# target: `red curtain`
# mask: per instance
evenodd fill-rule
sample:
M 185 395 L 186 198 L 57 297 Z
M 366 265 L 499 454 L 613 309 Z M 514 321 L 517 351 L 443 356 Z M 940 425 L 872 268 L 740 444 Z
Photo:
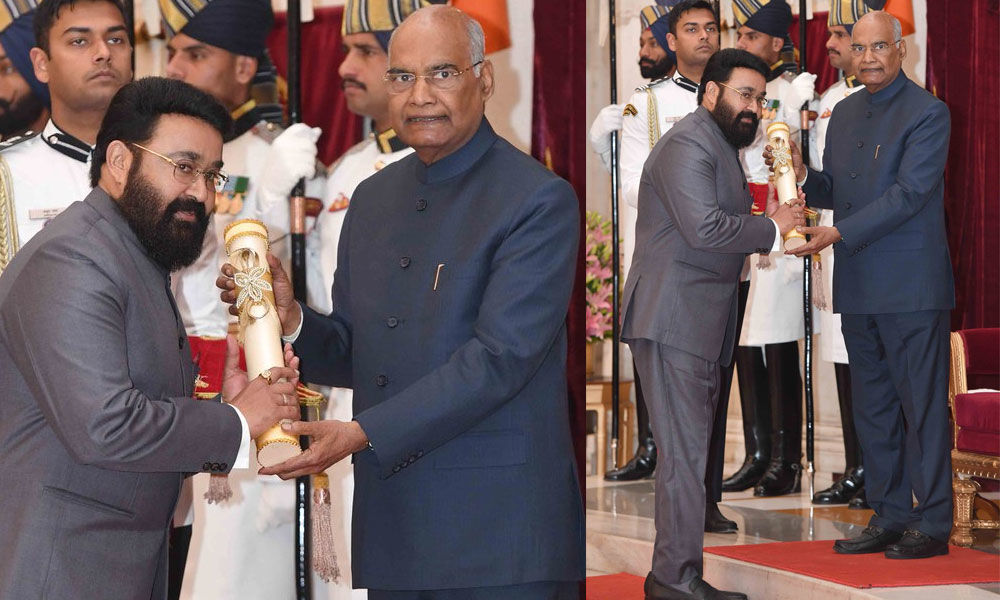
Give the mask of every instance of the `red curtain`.
M 1000 28 L 1000 12 L 998 0 L 936 0 L 928 5 L 927 87 L 949 106 L 951 117 L 951 131 L 948 161 L 945 172 L 945 205 L 948 227 L 948 238 L 956 283 L 956 307 L 952 314 L 952 329 L 958 329 L 1000 326 L 1000 201 L 1000 150 L 1000 110 L 996 107 L 1000 94 L 1000 69 L 997 65 L 1000 48 L 997 33 Z
M 812 19 L 807 20 L 806 26 L 807 43 L 805 49 L 807 64 L 804 70 L 817 75 L 815 87 L 817 94 L 824 92 L 827 88 L 838 80 L 838 72 L 829 63 L 825 46 L 828 36 L 827 28 L 828 12 L 815 12 Z M 789 33 L 793 43 L 802 53 L 802 48 L 799 43 L 799 16 L 795 14 Z
M 585 109 L 585 42 L 586 8 L 582 2 L 545 2 L 535 0 L 533 17 L 535 30 L 532 131 L 532 154 L 560 176 L 568 180 L 576 191 L 580 208 L 580 242 L 576 277 L 567 320 L 568 336 L 567 376 L 569 393 L 571 424 L 581 485 L 583 489 L 586 439 L 585 386 L 585 321 L 583 224 L 585 216 L 585 153 L 588 147 L 585 137 L 586 120 Z
M 318 142 L 319 158 L 327 166 L 362 138 L 362 119 L 348 110 L 340 88 L 341 82 L 337 68 L 343 59 L 341 32 L 343 6 L 316 9 L 314 21 L 302 24 L 301 35 L 302 58 L 300 68 L 301 76 L 302 120 L 309 125 L 321 128 L 323 132 Z M 275 26 L 268 39 L 268 48 L 280 75 L 284 78 L 287 72 L 287 13 L 277 13 L 275 17 Z

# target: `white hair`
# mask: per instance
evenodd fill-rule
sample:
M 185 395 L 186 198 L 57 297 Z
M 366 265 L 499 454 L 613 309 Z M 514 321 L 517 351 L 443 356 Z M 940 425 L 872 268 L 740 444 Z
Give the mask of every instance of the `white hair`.
M 863 20 L 871 18 L 871 19 L 878 18 L 887 20 L 891 23 L 893 38 L 892 42 L 896 42 L 902 39 L 902 26 L 900 21 L 895 16 L 888 12 L 881 10 L 877 11 L 873 11 L 862 16 L 855 25 L 855 26 Z
M 451 9 L 458 13 L 463 22 L 470 50 L 470 64 L 475 66 L 473 70 L 476 77 L 480 76 L 483 61 L 485 60 L 485 34 L 483 29 L 479 22 L 458 9 Z M 391 51 L 394 39 L 400 27 L 397 27 L 390 36 L 389 44 L 387 53 L 391 55 Z M 429 6 L 418 10 L 411 14 L 410 17 L 424 10 L 438 8 L 435 6 Z

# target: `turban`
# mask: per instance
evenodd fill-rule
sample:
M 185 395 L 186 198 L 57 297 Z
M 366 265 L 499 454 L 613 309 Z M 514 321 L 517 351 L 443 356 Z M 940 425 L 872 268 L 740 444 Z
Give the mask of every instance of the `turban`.
M 838 26 L 844 26 L 849 34 L 852 34 L 854 24 L 865 14 L 872 11 L 864 0 L 831 0 L 831 4 L 827 23 L 829 27 Z
M 29 10 L 23 13 L 10 9 L 11 3 L 0 3 L 0 36 L 0 42 L 3 46 L 4 52 L 15 68 L 27 82 L 33 94 L 47 106 L 51 102 L 47 85 L 37 80 L 29 54 L 31 48 L 35 46 L 35 39 L 33 31 L 33 11 L 37 4 L 34 0 L 30 0 L 27 4 Z
M 659 19 L 668 15 L 669 9 L 666 7 L 659 4 L 644 7 L 639 13 L 641 25 L 641 30 L 644 31 L 651 28 L 651 25 Z
M 654 38 L 661 47 L 667 54 L 672 63 L 676 63 L 676 55 L 669 47 L 666 38 L 666 36 L 669 31 L 669 15 L 664 15 L 653 22 L 649 28 Z
M 235 54 L 257 58 L 265 54 L 267 38 L 273 27 L 274 17 L 270 0 L 159 0 L 161 12 L 170 36 L 182 33 L 206 44 L 224 49 Z
M 426 6 L 433 4 L 443 4 L 445 0 L 346 0 L 344 7 L 344 13 L 341 32 L 343 36 L 360 33 L 373 33 L 383 50 L 387 50 L 391 34 L 409 15 Z
M 792 17 L 791 9 L 785 0 L 733 0 L 733 11 L 737 27 L 745 26 L 773 37 L 785 37 L 791 25 Z

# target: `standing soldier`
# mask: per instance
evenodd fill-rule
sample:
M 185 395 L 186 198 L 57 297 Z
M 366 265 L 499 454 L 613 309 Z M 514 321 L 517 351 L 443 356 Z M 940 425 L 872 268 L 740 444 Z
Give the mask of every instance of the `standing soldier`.
M 35 46 L 30 52 L 34 72 L 40 82 L 48 85 L 51 98 L 51 116 L 41 133 L 13 138 L 0 145 L 0 269 L 4 269 L 16 252 L 52 218 L 73 202 L 84 198 L 91 189 L 89 178 L 90 155 L 102 120 L 113 95 L 131 79 L 131 49 L 121 5 L 113 0 L 48 0 L 37 7 L 34 18 Z
M 37 4 L 37 0 L 27 0 L 28 12 L 20 12 L 8 3 L 0 7 L 0 23 L 7 22 L 0 30 L 0 139 L 6 140 L 30 132 L 40 131 L 49 119 L 49 94 L 47 86 L 39 81 L 35 75 L 29 52 L 35 44 L 33 28 L 33 11 Z
M 826 308 L 819 312 L 820 332 L 820 357 L 833 363 L 839 402 L 846 462 L 844 476 L 837 480 L 830 488 L 816 492 L 812 500 L 814 504 L 840 504 L 849 503 L 851 508 L 868 508 L 864 488 L 864 466 L 854 422 L 850 372 L 847 352 L 841 330 L 840 314 L 832 312 L 832 272 L 834 261 L 832 245 L 821 252 L 823 268 L 821 281 L 827 301 Z M 841 71 L 844 77 L 826 90 L 818 102 L 816 124 L 810 132 L 810 163 L 818 168 L 821 164 L 826 140 L 826 133 L 834 106 L 845 98 L 863 89 L 854 72 L 850 47 L 854 23 L 870 10 L 863 0 L 833 0 L 828 19 L 829 38 L 826 47 L 831 66 Z M 833 226 L 833 211 L 823 209 L 820 218 L 820 226 Z
M 644 7 L 640 12 L 641 27 L 639 59 L 640 73 L 644 78 L 652 80 L 651 84 L 667 80 L 675 71 L 675 60 L 667 45 L 666 36 L 668 32 L 668 8 L 658 5 Z M 633 372 L 635 380 L 638 446 L 635 454 L 624 466 L 606 473 L 605 479 L 611 481 L 629 481 L 651 476 L 656 466 L 656 448 L 649 426 L 648 411 L 639 379 L 633 364 Z M 622 104 L 611 104 L 601 110 L 590 128 L 590 139 L 592 147 L 600 156 L 606 168 L 610 169 L 610 134 L 622 129 L 624 116 Z M 623 216 L 621 238 L 624 242 L 622 268 L 623 279 L 627 274 L 634 250 L 636 218 L 636 208 L 627 202 L 619 206 Z M 650 88 L 638 88 L 647 89 L 650 98 L 655 98 Z M 652 113 L 655 117 L 657 110 L 655 104 Z M 657 25 L 655 35 L 653 31 L 653 24 Z
M 160 9 L 169 35 L 166 76 L 191 84 L 212 96 L 230 111 L 235 127 L 224 140 L 223 159 L 229 179 L 224 189 L 216 194 L 216 208 L 198 261 L 174 275 L 173 288 L 199 372 L 196 395 L 211 399 L 220 391 L 230 317 L 214 292 L 214 281 L 220 265 L 226 260 L 223 229 L 238 218 L 262 219 L 268 227 L 272 252 L 280 258 L 288 259 L 289 208 L 286 196 L 300 178 L 314 176 L 318 131 L 300 124 L 281 132 L 282 111 L 276 97 L 276 73 L 267 53 L 266 41 L 275 21 L 269 0 L 161 0 Z M 294 485 L 269 477 L 259 477 L 253 468 L 224 476 L 195 478 L 193 498 L 202 497 L 206 480 L 210 482 L 206 503 L 196 502 L 197 533 L 192 535 L 190 505 L 184 501 L 175 521 L 184 525 L 175 532 L 175 551 L 171 556 L 171 595 L 179 594 L 188 540 L 195 539 L 186 589 L 196 598 L 286 597 L 294 587 L 293 557 Z M 213 545 L 225 539 L 228 552 L 217 552 Z
M 750 259 L 750 292 L 736 359 L 744 424 L 746 459 L 740 470 L 724 482 L 723 490 L 734 491 L 755 487 L 754 495 L 767 497 L 799 491 L 801 474 L 802 389 L 797 341 L 803 336 L 804 324 L 802 305 L 802 260 L 778 252 L 752 255 Z M 769 188 L 769 171 L 762 158 L 762 151 L 767 142 L 766 129 L 774 121 L 783 121 L 789 125 L 792 137 L 799 136 L 800 106 L 813 98 L 815 76 L 804 72 L 795 77 L 793 57 L 783 60 L 781 54 L 792 19 L 791 9 L 785 0 L 734 0 L 733 9 L 737 24 L 737 47 L 751 52 L 770 66 L 767 87 L 767 103 L 763 110 L 755 142 L 741 151 L 741 160 L 754 200 L 754 214 L 764 214 Z

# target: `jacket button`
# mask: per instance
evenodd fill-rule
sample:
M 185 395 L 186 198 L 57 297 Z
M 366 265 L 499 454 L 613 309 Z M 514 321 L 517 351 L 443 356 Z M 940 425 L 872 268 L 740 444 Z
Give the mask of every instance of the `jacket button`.
M 220 464 L 220 468 L 223 472 L 224 471 L 228 468 L 228 463 L 223 462 L 223 463 Z
M 376 386 L 382 387 L 386 386 L 388 382 L 388 377 L 383 374 L 379 374 L 375 379 Z
M 858 149 L 863 148 L 864 144 L 863 141 L 859 141 L 857 144 Z
M 399 261 L 399 266 L 404 269 L 408 267 L 411 263 L 411 261 L 410 257 L 403 256 Z
M 416 210 L 418 211 L 422 211 L 426 210 L 427 204 L 426 200 L 422 199 L 418 199 L 416 202 Z
M 846 209 L 851 209 L 852 207 L 852 203 L 850 202 L 845 203 Z
M 418 458 L 422 457 L 424 453 L 423 452 L 421 449 L 420 451 L 418 451 L 416 455 Z
M 386 319 L 386 325 L 390 328 L 394 328 L 399 324 L 399 320 L 396 317 L 392 316 Z
M 202 471 L 210 471 L 212 468 L 212 463 L 208 462 L 207 462 L 202 465 Z
M 398 473 L 401 469 L 402 468 L 398 465 L 395 465 L 392 470 L 394 474 L 395 473 Z
M 850 176 L 852 179 L 856 179 L 857 177 L 857 173 L 851 171 Z
M 872 113 L 871 111 L 867 111 L 866 114 L 866 118 L 870 118 L 872 117 Z

